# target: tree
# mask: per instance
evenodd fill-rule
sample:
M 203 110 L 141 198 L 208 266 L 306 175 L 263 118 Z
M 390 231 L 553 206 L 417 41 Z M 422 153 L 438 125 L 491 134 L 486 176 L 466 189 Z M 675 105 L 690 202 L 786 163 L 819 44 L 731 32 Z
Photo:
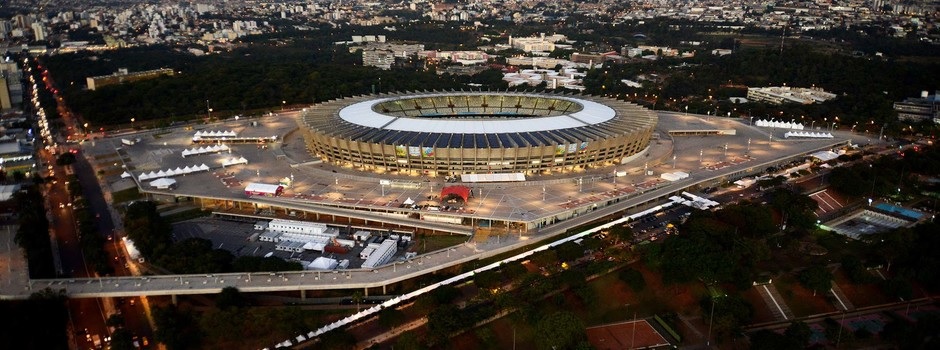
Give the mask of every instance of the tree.
M 451 304 L 458 297 L 462 294 L 461 291 L 454 286 L 449 284 L 445 285 L 442 285 L 435 289 L 429 295 L 436 305 L 442 305 Z
M 133 350 L 137 348 L 133 344 L 133 337 L 131 332 L 124 328 L 120 328 L 115 330 L 111 336 L 110 349 L 115 350 Z
M 859 257 L 853 254 L 846 254 L 841 260 L 841 266 L 850 280 L 854 283 L 870 283 L 874 281 L 874 276 L 868 273 Z
M 76 157 L 73 153 L 69 152 L 67 152 L 59 155 L 56 160 L 56 164 L 61 166 L 65 166 L 73 164 L 76 162 Z
M 388 307 L 380 310 L 378 314 L 378 321 L 380 325 L 387 328 L 391 328 L 401 323 L 405 320 L 405 313 L 395 307 Z
M 451 304 L 445 304 L 436 308 L 428 314 L 428 329 L 431 336 L 438 341 L 442 341 L 448 338 L 451 334 L 460 330 L 464 327 L 464 319 L 461 315 L 461 310 Z
M 153 312 L 154 321 L 156 328 L 154 335 L 156 340 L 166 345 L 169 350 L 192 349 L 199 348 L 202 335 L 192 313 L 181 310 L 176 305 L 171 305 L 163 308 L 159 307 L 154 307 Z
M 356 339 L 354 336 L 343 329 L 336 329 L 323 334 L 320 338 L 320 343 L 318 348 L 344 350 L 351 350 L 356 348 Z
M 394 348 L 402 350 L 419 350 L 427 347 L 422 346 L 420 342 L 414 332 L 406 332 L 400 336 L 396 339 Z
M 791 322 L 790 326 L 785 330 L 784 335 L 794 343 L 798 348 L 802 348 L 806 346 L 809 342 L 812 335 L 812 331 L 809 327 L 805 322 L 799 321 L 801 322 Z
M 480 272 L 474 274 L 473 279 L 475 285 L 482 289 L 491 289 L 499 287 L 501 283 L 497 269 L 492 269 Z
M 623 225 L 616 225 L 611 227 L 609 233 L 615 240 L 617 243 L 622 242 L 627 242 L 631 241 L 634 237 L 634 233 L 631 227 Z
M 68 321 L 68 311 L 63 291 L 46 288 L 31 295 L 28 300 L 13 301 L 9 300 L 0 301 L 0 314 L 8 316 L 0 330 L 0 339 L 3 339 L 3 348 L 16 349 L 67 349 L 69 343 L 66 328 Z
M 624 268 L 619 274 L 620 279 L 629 285 L 631 289 L 635 292 L 640 292 L 645 289 L 646 283 L 642 273 L 632 268 Z
M 583 324 L 579 318 L 571 312 L 565 311 L 558 311 L 541 318 L 536 325 L 537 343 L 540 349 L 564 349 L 573 348 L 583 340 L 585 336 L 585 329 Z
M 701 305 L 703 312 L 709 311 L 710 315 L 702 315 L 704 320 L 711 316 L 711 322 L 716 339 L 720 340 L 736 334 L 740 333 L 742 327 L 750 322 L 753 314 L 752 306 L 739 296 L 735 295 L 726 296 L 715 298 L 708 297 L 702 300 Z
M 232 309 L 232 308 L 236 309 L 244 307 L 249 305 L 243 294 L 235 287 L 228 286 L 223 288 L 220 294 L 216 296 L 215 303 L 216 308 L 221 310 Z
M 360 312 L 360 306 L 362 302 L 364 299 L 363 293 L 361 291 L 357 290 L 351 295 L 352 302 L 356 304 L 357 306 L 357 312 Z
M 553 249 L 557 252 L 557 258 L 561 261 L 566 262 L 570 262 L 584 256 L 584 250 L 579 244 L 572 242 L 567 242 L 557 246 Z
M 833 278 L 832 274 L 823 266 L 815 265 L 801 271 L 798 276 L 798 280 L 806 287 L 814 291 L 814 296 L 817 292 L 828 291 L 831 287 L 831 282 Z
M 125 319 L 123 315 L 121 314 L 112 314 L 106 321 L 106 325 L 110 327 L 113 327 L 118 328 L 123 327 L 125 323 Z
M 800 346 L 784 335 L 775 332 L 770 330 L 762 329 L 750 335 L 750 348 L 756 350 L 794 350 L 803 349 L 804 347 Z

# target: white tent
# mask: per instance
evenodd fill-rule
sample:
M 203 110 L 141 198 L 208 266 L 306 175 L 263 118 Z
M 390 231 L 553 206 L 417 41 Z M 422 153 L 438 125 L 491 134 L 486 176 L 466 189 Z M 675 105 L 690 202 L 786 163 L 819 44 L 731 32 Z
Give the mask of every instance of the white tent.
M 413 205 L 415 202 L 412 198 L 408 197 L 403 203 L 405 205 Z
M 166 189 L 177 183 L 177 181 L 172 179 L 166 178 L 160 178 L 151 182 L 150 181 L 150 185 L 159 189 Z
M 133 176 L 128 172 L 126 171 L 121 174 L 121 178 L 128 178 Z
M 202 171 L 206 171 L 210 170 L 208 166 L 204 163 L 198 167 L 198 170 Z
M 161 170 L 155 174 L 158 177 L 164 177 L 168 175 L 164 170 Z
M 150 179 L 150 175 L 149 177 L 147 173 L 143 173 L 138 176 L 138 180 L 145 180 Z
M 316 270 L 331 270 L 335 268 L 338 264 L 337 260 L 329 258 L 323 257 L 322 256 L 317 258 L 307 266 L 307 269 Z
M 189 166 L 187 166 L 183 168 L 183 173 L 186 174 L 194 172 L 195 170 Z
M 174 170 L 174 174 L 177 175 L 181 175 L 185 173 L 182 168 L 178 167 Z

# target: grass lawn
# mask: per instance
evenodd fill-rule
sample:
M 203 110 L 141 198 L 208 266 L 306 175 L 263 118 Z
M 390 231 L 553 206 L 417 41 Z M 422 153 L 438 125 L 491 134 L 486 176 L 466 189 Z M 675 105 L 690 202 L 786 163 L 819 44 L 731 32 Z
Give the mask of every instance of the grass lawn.
M 455 234 L 453 235 L 424 235 L 420 240 L 416 241 L 415 246 L 419 254 L 422 254 L 439 250 L 466 242 L 469 238 L 468 236 Z
M 137 187 L 134 187 L 115 192 L 112 193 L 113 204 L 117 204 L 126 202 L 134 200 L 141 198 L 140 194 Z

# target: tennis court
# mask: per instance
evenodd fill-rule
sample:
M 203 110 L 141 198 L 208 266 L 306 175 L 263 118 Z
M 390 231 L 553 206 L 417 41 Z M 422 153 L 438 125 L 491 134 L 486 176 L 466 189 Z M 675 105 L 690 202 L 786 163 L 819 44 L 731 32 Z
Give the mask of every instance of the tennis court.
M 637 320 L 607 325 L 592 327 L 586 329 L 587 336 L 589 341 L 596 350 L 611 350 L 666 347 L 670 345 L 666 339 L 645 320 Z

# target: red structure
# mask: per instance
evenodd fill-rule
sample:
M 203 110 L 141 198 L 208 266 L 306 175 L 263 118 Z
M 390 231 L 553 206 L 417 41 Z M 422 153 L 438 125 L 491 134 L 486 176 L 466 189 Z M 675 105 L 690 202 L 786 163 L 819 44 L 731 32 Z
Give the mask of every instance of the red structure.
M 451 186 L 449 187 L 444 187 L 441 192 L 440 197 L 443 201 L 448 195 L 453 195 L 463 199 L 463 203 L 467 203 L 470 195 L 470 188 L 466 186 Z

